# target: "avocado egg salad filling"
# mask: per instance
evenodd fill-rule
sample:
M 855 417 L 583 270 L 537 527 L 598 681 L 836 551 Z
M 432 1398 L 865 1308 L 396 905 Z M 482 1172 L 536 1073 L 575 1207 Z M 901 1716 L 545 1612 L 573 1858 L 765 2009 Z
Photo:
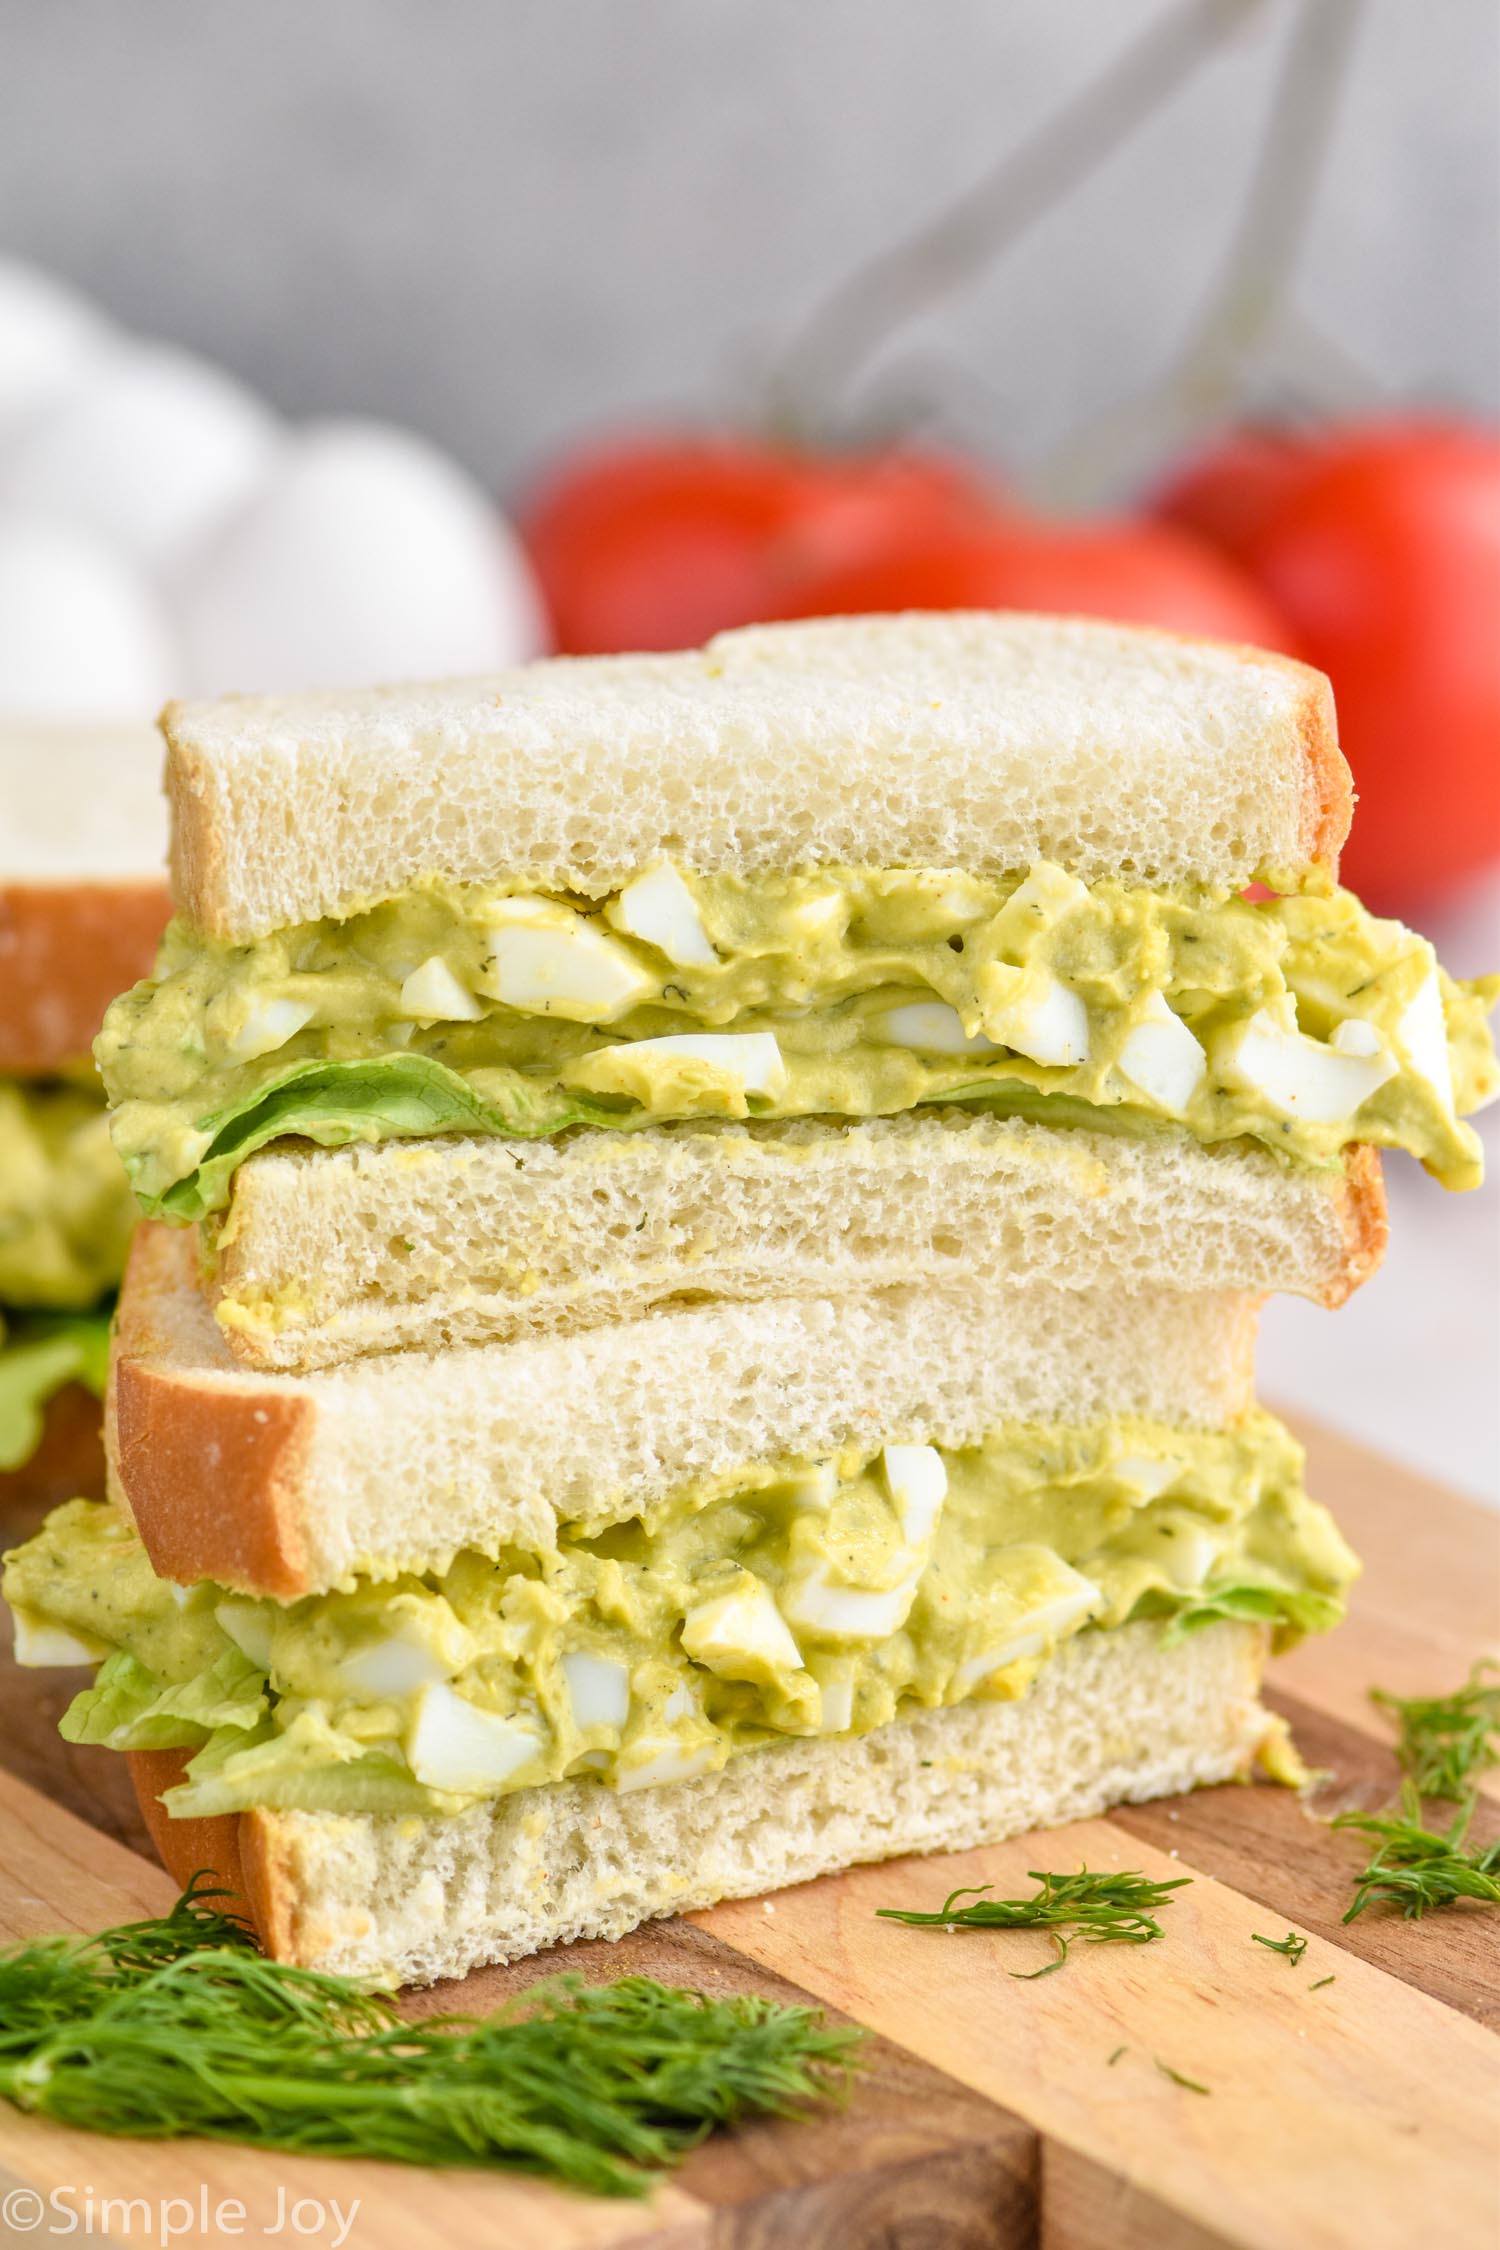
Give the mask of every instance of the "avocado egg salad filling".
M 174 1816 L 206 1816 L 261 1806 L 439 1814 L 568 1777 L 628 1790 L 701 1774 L 778 1737 L 863 1734 L 912 1708 L 1021 1696 L 1060 1642 L 1077 1632 L 1153 1618 L 1175 1636 L 1221 1616 L 1266 1623 L 1281 1642 L 1337 1622 L 1357 1564 L 1326 1512 L 1303 1491 L 1301 1450 L 1276 1420 L 1255 1409 L 1223 1431 L 1191 1431 L 1148 1420 L 1008 1425 L 968 1449 L 907 1445 L 758 1468 L 690 1490 L 588 1537 L 564 1525 L 549 1551 L 462 1552 L 424 1575 L 363 1575 L 344 1588 L 281 1605 L 202 1583 L 186 1589 L 156 1577 L 132 1525 L 111 1505 L 71 1501 L 7 1559 L 2 1592 L 15 1613 L 19 1660 L 37 1664 L 103 1661 L 62 1722 L 66 1738 L 125 1749 L 191 1748 L 186 1779 L 163 1799 Z
M 47 1401 L 69 1382 L 80 1381 L 102 1395 L 109 1319 L 108 1298 L 120 1280 L 136 1207 L 110 1140 L 103 1098 L 97 1087 L 63 1080 L 0 1080 L 0 1473 L 20 1467 L 36 1448 Z
M 113 1104 L 116 1147 L 148 1213 L 191 1222 L 224 1207 L 237 1163 L 272 1140 L 293 1135 L 326 1145 L 452 1132 L 539 1136 L 580 1124 L 629 1128 L 695 1117 L 881 1116 L 939 1100 L 1134 1132 L 1185 1130 L 1207 1143 L 1249 1136 L 1299 1162 L 1328 1165 L 1354 1140 L 1410 1150 L 1448 1187 L 1479 1181 L 1479 1140 L 1460 1120 L 1500 1091 L 1486 1018 L 1500 979 L 1450 980 L 1425 940 L 1338 890 L 1253 896 L 1084 884 L 1049 862 L 1008 880 L 937 870 L 827 868 L 759 877 L 687 874 L 662 861 L 602 901 L 536 894 L 519 886 L 426 883 L 353 914 L 238 945 L 207 939 L 180 921 L 169 930 L 155 975 L 113 1005 L 95 1051 Z

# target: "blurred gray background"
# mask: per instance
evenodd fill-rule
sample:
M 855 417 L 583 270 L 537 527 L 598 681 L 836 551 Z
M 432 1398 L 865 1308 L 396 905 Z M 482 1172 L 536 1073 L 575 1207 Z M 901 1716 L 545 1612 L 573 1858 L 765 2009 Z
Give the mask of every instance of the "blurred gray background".
M 757 374 L 833 280 L 965 186 L 1169 8 L 1166 0 L 264 0 L 245 8 L 182 0 L 0 0 L 6 127 L 0 138 L 0 246 L 56 267 L 127 322 L 219 357 L 291 412 L 367 409 L 418 425 L 505 492 L 582 428 L 658 411 L 699 412 L 754 403 Z M 903 337 L 900 385 L 940 391 L 956 431 L 1002 458 L 1037 460 L 1078 423 L 1160 371 L 1193 319 L 1225 253 L 1293 12 L 1292 0 L 1268 0 L 1129 145 L 1087 179 L 993 272 Z M 1495 178 L 1500 22 L 1496 0 L 1368 0 L 1300 270 L 1299 298 L 1353 384 L 1492 405 L 1500 352 L 1500 232 Z
M 932 214 L 1079 92 L 1176 0 L 257 0 L 249 7 L 174 0 L 0 0 L 5 129 L 0 135 L 0 248 L 53 267 L 121 319 L 222 360 L 291 414 L 366 410 L 411 424 L 448 446 L 497 492 L 511 493 L 578 435 L 647 419 L 755 415 L 768 372 L 822 294 L 870 253 Z M 1194 328 L 1224 263 L 1296 14 L 1296 0 L 1265 0 L 1149 123 L 1072 190 L 1000 263 L 902 333 L 876 367 L 873 394 L 933 399 L 946 434 L 1031 470 L 1104 409 L 1156 382 Z M 1261 381 L 1284 400 L 1309 389 L 1345 407 L 1418 397 L 1494 413 L 1500 369 L 1500 9 L 1495 0 L 1367 0 L 1296 274 L 1303 333 Z M 1336 1319 L 1293 1303 L 1269 1309 L 1263 1363 L 1266 1388 L 1483 1494 L 1500 1484 L 1500 1187 L 1452 1200 L 1399 1159 L 1392 1167 L 1394 1245 L 1388 1269 Z M 1495 887 L 1454 903 L 1438 936 L 1459 974 L 1500 960 Z

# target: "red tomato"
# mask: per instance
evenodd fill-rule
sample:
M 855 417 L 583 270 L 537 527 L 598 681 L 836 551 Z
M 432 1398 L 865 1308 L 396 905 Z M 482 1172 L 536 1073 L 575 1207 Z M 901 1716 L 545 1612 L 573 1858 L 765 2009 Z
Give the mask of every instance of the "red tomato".
M 1244 564 L 1292 624 L 1296 652 L 1331 675 L 1342 735 L 1361 803 L 1345 860 L 1345 878 L 1376 904 L 1414 898 L 1476 870 L 1500 853 L 1500 438 L 1490 432 L 1433 422 L 1377 426 L 1352 431 L 1321 446 L 1244 545 Z
M 871 554 L 804 581 L 785 613 L 803 616 L 953 608 L 1009 608 L 1084 614 L 1164 626 L 1192 634 L 1271 646 L 1285 642 L 1287 630 L 1269 603 L 1239 571 L 1189 535 L 1166 526 L 1126 523 L 1053 523 L 1018 518 L 965 527 Z
M 894 451 L 864 456 L 820 457 L 731 438 L 649 438 L 604 446 L 575 460 L 541 490 L 521 514 L 521 528 L 552 617 L 557 647 L 570 654 L 696 646 L 717 630 L 780 615 L 785 585 L 865 547 L 986 506 L 976 475 L 938 456 Z
M 1232 431 L 1174 475 L 1151 500 L 1148 511 L 1156 520 L 1172 523 L 1204 539 L 1220 551 L 1241 560 L 1247 544 L 1294 485 L 1302 480 L 1314 451 L 1313 441 L 1299 434 L 1267 427 L 1249 426 Z

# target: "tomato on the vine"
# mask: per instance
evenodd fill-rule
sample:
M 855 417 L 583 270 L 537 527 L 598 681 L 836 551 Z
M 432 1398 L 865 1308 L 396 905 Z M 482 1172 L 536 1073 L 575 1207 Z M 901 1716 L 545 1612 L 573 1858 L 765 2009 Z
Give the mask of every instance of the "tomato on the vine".
M 795 591 L 787 613 L 800 616 L 928 609 L 1005 608 L 1084 614 L 1171 628 L 1192 634 L 1271 646 L 1285 639 L 1285 628 L 1269 602 L 1237 569 L 1191 536 L 1168 527 L 1130 522 L 1060 523 L 1017 516 L 978 526 L 962 525 L 919 541 L 894 544 L 811 577 Z
M 694 647 L 721 629 L 783 615 L 788 588 L 803 578 L 874 546 L 987 511 L 994 501 L 979 473 L 940 455 L 902 450 L 822 456 L 731 437 L 644 438 L 608 444 L 577 458 L 540 489 L 522 513 L 521 529 L 550 611 L 557 647 L 567 654 Z
M 1288 620 L 1293 651 L 1329 674 L 1335 690 L 1341 738 L 1361 799 L 1344 862 L 1345 878 L 1377 904 L 1402 903 L 1474 872 L 1500 854 L 1500 437 L 1491 431 L 1437 419 L 1405 419 L 1332 431 L 1302 448 L 1299 460 L 1276 464 L 1252 508 L 1230 522 L 1223 541 Z

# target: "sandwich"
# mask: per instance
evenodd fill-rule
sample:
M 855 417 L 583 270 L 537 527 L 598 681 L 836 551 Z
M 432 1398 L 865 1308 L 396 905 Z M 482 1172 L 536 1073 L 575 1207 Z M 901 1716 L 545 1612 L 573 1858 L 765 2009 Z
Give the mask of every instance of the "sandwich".
M 181 1877 L 211 1865 L 239 1890 L 276 1956 L 367 1978 L 419 1982 L 893 1853 L 950 1848 L 1244 1772 L 1275 1737 L 1256 1690 L 1268 1645 L 1336 1621 L 1355 1563 L 1325 1511 L 1304 1492 L 1300 1449 L 1250 1395 L 1256 1303 L 1242 1294 L 1132 1289 L 1103 1269 L 1093 1288 L 913 1289 L 688 1305 L 567 1334 L 378 1356 L 296 1376 L 246 1370 L 225 1345 L 184 1233 L 148 1225 L 138 1235 L 121 1303 L 109 1418 L 114 1504 L 63 1507 L 5 1570 L 22 1661 L 99 1663 L 63 1722 L 66 1736 L 126 1751 L 166 1864 Z
M 104 1098 L 90 1054 L 106 1008 L 124 985 L 149 973 L 168 918 L 159 741 L 151 729 L 82 729 L 13 724 L 0 729 L 0 1243 L 0 1506 L 7 1514 L 40 1501 L 103 1489 L 100 1423 L 109 1312 L 135 1213 L 134 1197 L 109 1140 Z
M 1286 659 L 1141 631 L 1038 617 L 926 616 L 752 629 L 683 656 L 548 662 L 477 683 L 172 706 L 165 715 L 178 911 L 154 976 L 111 1008 L 98 1048 L 120 1153 L 148 1215 L 198 1225 L 211 1295 L 232 1350 L 255 1366 L 296 1369 L 374 1350 L 504 1338 L 635 1315 L 682 1296 L 833 1292 L 974 1273 L 1018 1279 L 1088 1255 L 1098 1226 L 1174 1249 L 1141 1283 L 1211 1287 L 1215 1260 L 1238 1259 L 1237 1285 L 1340 1299 L 1379 1260 L 1384 1216 L 1375 1147 L 1405 1147 L 1452 1188 L 1478 1179 L 1479 1141 L 1463 1117 L 1500 1088 L 1484 1013 L 1497 987 L 1449 980 L 1424 939 L 1335 887 L 1352 799 L 1323 678 Z
M 1059 619 L 931 616 L 749 631 L 693 655 L 547 663 L 483 682 L 171 707 L 164 717 L 176 916 L 153 974 L 111 1007 L 97 1048 L 118 1150 L 145 1212 L 119 1303 L 107 1401 L 108 1501 L 64 1506 L 5 1569 L 22 1662 L 97 1664 L 64 1731 L 125 1753 L 167 1865 L 220 1870 L 277 1956 L 376 1980 L 423 1981 L 897 1852 L 961 1847 L 1277 1761 L 1258 1681 L 1270 1648 L 1337 1622 L 1356 1564 L 1251 1382 L 1257 1302 L 1275 1287 L 1335 1305 L 1378 1264 L 1385 1238 L 1378 1148 L 1407 1148 L 1450 1187 L 1479 1176 L 1469 1113 L 1500 1085 L 1483 1015 L 1496 985 L 1449 981 L 1423 939 L 1336 889 L 1351 794 L 1320 676 L 1262 653 Z

